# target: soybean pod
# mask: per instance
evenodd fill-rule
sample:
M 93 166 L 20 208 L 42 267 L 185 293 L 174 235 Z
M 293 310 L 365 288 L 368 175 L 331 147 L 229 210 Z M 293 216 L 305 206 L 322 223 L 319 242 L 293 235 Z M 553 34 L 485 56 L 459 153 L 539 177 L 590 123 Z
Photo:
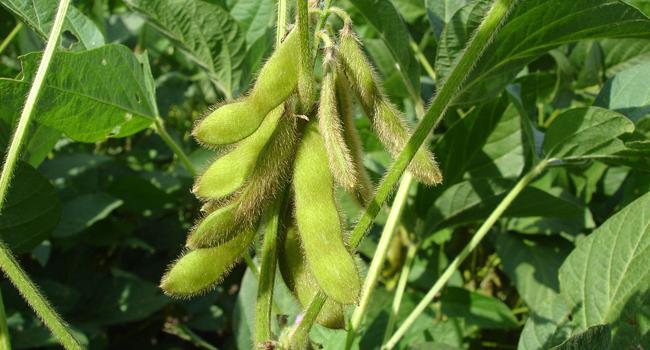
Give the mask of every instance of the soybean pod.
M 247 137 L 257 130 L 266 116 L 275 108 L 285 101 L 295 90 L 297 83 L 299 67 L 294 62 L 295 56 L 299 49 L 299 40 L 297 30 L 293 30 L 271 56 L 261 69 L 254 85 L 249 95 L 237 101 L 220 106 L 197 124 L 193 131 L 195 138 L 200 142 L 206 145 L 217 146 L 231 144 Z
M 316 124 L 312 119 L 307 125 L 296 156 L 293 181 L 295 198 L 295 216 L 307 263 L 316 280 L 324 292 L 334 300 L 343 304 L 351 304 L 357 302 L 361 286 L 359 273 L 353 256 L 346 246 L 344 239 L 341 218 L 335 202 L 334 193 L 334 181 L 328 165 L 327 154 L 322 136 L 319 134 Z
M 392 156 L 396 157 L 404 148 L 410 137 L 410 133 L 404 117 L 390 101 L 383 92 L 378 78 L 360 45 L 349 24 L 346 24 L 340 33 L 339 59 L 355 93 L 364 111 L 368 115 L 379 138 Z M 421 182 L 431 185 L 442 183 L 442 175 L 432 154 L 423 146 L 417 152 L 409 167 L 409 171 Z

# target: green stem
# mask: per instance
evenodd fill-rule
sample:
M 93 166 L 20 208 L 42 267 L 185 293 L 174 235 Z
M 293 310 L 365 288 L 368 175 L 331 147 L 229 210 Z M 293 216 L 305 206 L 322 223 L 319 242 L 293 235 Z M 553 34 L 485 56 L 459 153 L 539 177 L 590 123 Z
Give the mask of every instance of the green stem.
M 431 79 L 435 82 L 436 80 L 436 75 L 435 71 L 418 45 L 412 40 L 410 40 L 410 45 L 416 57 L 420 62 L 420 63 L 424 69 Z
M 2 295 L 0 291 L 0 350 L 11 350 L 11 346 L 9 330 L 7 324 L 7 319 Z
M 162 139 L 177 157 L 192 176 L 196 176 L 197 172 L 193 165 L 186 154 L 181 148 L 173 139 L 166 129 L 164 124 L 164 120 L 160 117 L 156 117 L 154 125 L 156 131 Z
M 294 331 L 290 338 L 290 349 L 308 349 L 309 333 L 318 316 L 319 313 L 328 297 L 320 289 L 319 291 L 310 303 L 301 320 L 297 327 Z
M 309 29 L 309 19 L 308 0 L 297 0 L 297 15 L 298 27 L 300 38 L 300 53 L 299 57 L 300 71 L 298 86 L 298 93 L 300 100 L 300 113 L 307 113 L 311 107 L 314 89 L 313 72 L 314 63 L 312 58 L 311 45 L 311 37 Z
M 58 7 L 53 25 L 39 66 L 31 88 L 29 92 L 17 126 L 9 147 L 3 169 L 0 175 L 0 213 L 4 206 L 12 175 L 18 161 L 21 148 L 27 134 L 28 128 L 37 102 L 61 34 L 62 26 L 71 0 L 61 0 Z M 60 317 L 45 298 L 41 294 L 36 286 L 22 269 L 4 242 L 0 241 L 0 266 L 9 279 L 15 286 L 31 307 L 66 349 L 82 349 L 69 327 Z
M 407 255 L 404 262 L 394 297 L 388 322 L 384 334 L 383 343 L 387 342 L 391 334 L 392 334 L 403 297 L 407 284 L 410 271 L 418 249 L 418 245 L 411 243 L 408 248 Z
M 416 307 L 404 321 L 395 333 L 381 349 L 392 349 L 406 332 L 431 303 L 466 258 L 480 243 L 500 217 L 526 186 L 539 174 L 543 171 L 548 163 L 546 159 L 539 163 L 529 172 L 525 176 L 521 178 L 513 188 L 499 204 L 482 225 L 470 241 L 449 265 L 433 286 Z
M 277 262 L 277 251 L 278 233 L 283 196 L 277 198 L 273 204 L 268 210 L 262 223 L 264 235 L 263 242 L 261 249 L 260 268 L 256 305 L 255 332 L 256 346 L 262 349 L 265 342 L 272 340 L 271 319 L 273 304 L 273 292 Z
M 45 298 L 39 291 L 37 287 L 29 278 L 10 252 L 8 247 L 2 242 L 0 242 L 0 265 L 7 276 L 30 306 L 37 314 L 51 331 L 55 337 L 59 340 L 66 349 L 82 349 L 81 345 L 78 343 L 69 327 L 61 318 Z
M 361 297 L 359 305 L 355 310 L 352 316 L 346 339 L 346 349 L 350 349 L 369 305 L 373 290 L 375 289 L 381 273 L 381 269 L 384 265 L 390 245 L 399 224 L 401 215 L 406 204 L 410 188 L 413 182 L 413 178 L 411 174 L 407 172 L 402 179 L 394 200 L 386 223 L 383 229 L 380 239 L 369 268 L 361 293 Z
M 350 245 L 354 248 L 358 247 L 365 234 L 370 227 L 398 181 L 417 151 L 429 134 L 444 116 L 444 114 L 464 81 L 470 73 L 476 61 L 478 61 L 505 19 L 509 11 L 515 4 L 517 0 L 496 0 L 467 46 L 460 59 L 432 102 L 431 106 L 418 126 L 404 149 L 395 161 L 387 173 L 376 192 L 375 196 L 370 202 L 351 234 Z M 325 301 L 326 297 L 323 293 L 318 293 L 314 298 L 306 311 L 306 315 L 317 315 Z M 303 320 L 295 332 L 301 334 L 307 334 L 312 324 Z
M 260 278 L 259 277 L 259 271 L 253 260 L 251 256 L 247 251 L 243 256 L 244 260 L 246 264 L 253 274 L 256 279 Z
M 12 30 L 2 42 L 0 45 L 0 55 L 7 48 L 9 44 L 20 31 L 21 30 L 23 26 L 22 22 L 18 22 L 14 28 Z
M 276 47 L 280 45 L 284 36 L 286 31 L 287 15 L 287 0 L 278 0 L 277 18 L 276 29 Z

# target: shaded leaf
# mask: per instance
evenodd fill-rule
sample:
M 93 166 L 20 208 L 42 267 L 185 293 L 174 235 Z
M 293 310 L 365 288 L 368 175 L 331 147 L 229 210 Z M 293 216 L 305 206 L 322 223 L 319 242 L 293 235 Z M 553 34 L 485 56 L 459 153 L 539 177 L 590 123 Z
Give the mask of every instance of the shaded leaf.
M 59 237 L 68 237 L 79 233 L 96 222 L 106 218 L 113 210 L 122 205 L 123 202 L 104 193 L 94 193 L 78 196 L 63 204 L 63 213 L 61 221 L 54 231 L 52 236 Z
M 605 84 L 595 101 L 594 105 L 612 110 L 622 114 L 634 121 L 636 121 L 650 112 L 650 91 L 647 87 L 647 83 L 650 79 L 650 63 L 645 62 L 617 74 Z
M 596 325 L 589 328 L 585 331 L 572 337 L 561 344 L 549 350 L 581 350 L 585 349 L 596 350 L 606 350 L 610 349 L 611 337 L 611 327 L 608 325 Z
M 246 49 L 245 36 L 235 19 L 221 6 L 198 0 L 166 0 L 160 1 L 126 0 L 128 5 L 142 14 L 165 35 L 169 38 L 196 63 L 207 72 L 218 85 L 226 97 L 231 97 L 239 79 L 237 75 L 244 59 Z
M 647 17 L 633 7 L 619 1 L 605 0 L 577 0 L 573 1 L 557 0 L 523 0 L 518 2 L 507 22 L 496 36 L 494 42 L 486 51 L 467 81 L 456 100 L 458 104 L 472 104 L 492 97 L 502 89 L 527 64 L 540 55 L 560 45 L 588 38 L 623 38 L 627 37 L 644 38 L 650 37 L 650 22 Z M 436 64 L 437 71 L 443 79 L 450 73 L 438 67 L 448 67 L 453 57 L 458 57 L 459 51 L 448 57 L 445 63 Z
M 24 253 L 35 247 L 42 241 L 48 237 L 51 232 L 56 226 L 61 216 L 61 205 L 57 193 L 50 183 L 32 167 L 25 163 L 20 162 L 17 167 L 8 193 L 6 202 L 3 206 L 0 218 L 0 236 L 10 247 L 14 253 Z
M 57 8 L 50 0 L 33 0 L 29 1 L 17 0 L 0 0 L 0 3 L 15 15 L 31 29 L 44 41 L 46 41 L 54 23 Z M 84 49 L 89 49 L 98 47 L 104 45 L 104 37 L 93 21 L 87 17 L 76 8 L 73 5 L 69 6 L 63 26 L 63 32 L 67 31 L 74 35 L 78 41 L 78 45 Z
M 446 24 L 449 23 L 458 10 L 467 4 L 468 0 L 426 0 L 425 2 L 428 18 L 436 38 L 438 40 Z
M 440 299 L 442 312 L 449 317 L 459 317 L 464 319 L 468 325 L 475 325 L 485 329 L 513 329 L 518 327 L 517 320 L 508 306 L 498 299 L 485 295 L 460 288 L 452 287 L 448 287 L 443 291 Z

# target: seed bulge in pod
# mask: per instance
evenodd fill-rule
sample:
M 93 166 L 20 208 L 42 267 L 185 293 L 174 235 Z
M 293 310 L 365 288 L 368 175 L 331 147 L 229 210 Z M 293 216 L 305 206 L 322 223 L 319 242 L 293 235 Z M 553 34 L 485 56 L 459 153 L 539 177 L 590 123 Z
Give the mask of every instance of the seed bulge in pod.
M 334 196 L 334 181 L 328 165 L 327 155 L 323 139 L 319 133 L 315 122 L 311 120 L 306 127 L 296 156 L 293 179 L 295 199 L 295 216 L 306 259 L 310 269 L 323 291 L 334 300 L 342 304 L 352 304 L 357 302 L 361 286 L 360 277 L 353 256 L 347 248 L 344 241 L 341 218 L 337 209 Z

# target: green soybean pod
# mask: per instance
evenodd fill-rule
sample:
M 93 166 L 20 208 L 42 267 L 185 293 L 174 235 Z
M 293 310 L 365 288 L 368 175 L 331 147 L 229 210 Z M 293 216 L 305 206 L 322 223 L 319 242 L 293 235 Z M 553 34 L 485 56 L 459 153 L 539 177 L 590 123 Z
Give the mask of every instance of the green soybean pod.
M 290 226 L 287 230 L 284 240 L 280 247 L 278 254 L 279 266 L 283 279 L 287 286 L 296 297 L 300 303 L 303 309 L 307 307 L 320 288 L 316 280 L 310 270 L 304 258 L 297 230 L 294 226 Z M 345 325 L 345 319 L 344 306 L 328 298 L 318 316 L 316 322 L 324 327 L 335 329 L 342 329 Z
M 351 192 L 360 205 L 365 207 L 372 198 L 374 186 L 366 169 L 363 163 L 364 153 L 361 139 L 357 130 L 354 120 L 351 92 L 348 86 L 349 84 L 339 66 L 336 81 L 336 94 L 338 110 L 342 120 L 345 140 L 351 152 L 352 160 L 357 176 L 353 191 Z
M 336 66 L 333 48 L 326 48 L 323 63 L 323 77 L 318 111 L 319 131 L 323 138 L 329 161 L 329 167 L 336 181 L 348 192 L 353 192 L 357 181 L 356 169 L 353 163 L 352 156 L 344 137 L 343 132 L 343 127 L 337 104 L 336 87 Z
M 316 124 L 312 119 L 307 125 L 296 156 L 293 180 L 295 196 L 295 217 L 308 265 L 318 283 L 324 292 L 334 300 L 342 304 L 351 304 L 357 302 L 361 286 L 359 273 L 353 256 L 347 248 L 344 241 L 341 219 L 335 203 L 334 192 L 334 182 L 330 172 L 324 142 L 318 131 Z
M 263 150 L 251 175 L 236 196 L 226 203 L 209 202 L 206 208 L 208 215 L 199 222 L 188 237 L 186 244 L 189 248 L 196 249 L 217 246 L 232 239 L 234 235 L 257 224 L 264 210 L 271 202 L 286 186 L 291 173 L 291 167 L 298 138 L 296 124 L 292 117 L 284 117 L 279 120 L 278 125 L 271 138 Z
M 275 108 L 285 101 L 295 90 L 297 83 L 299 66 L 295 63 L 295 58 L 299 50 L 299 41 L 297 30 L 293 30 L 271 56 L 259 72 L 257 79 L 249 95 L 235 102 L 222 105 L 212 112 L 195 126 L 193 133 L 196 139 L 203 144 L 217 146 L 231 144 L 251 135 L 261 124 L 264 118 Z
M 377 76 L 362 49 L 358 40 L 348 24 L 341 31 L 339 49 L 339 59 L 356 95 L 365 112 L 371 120 L 376 134 L 394 158 L 403 150 L 410 136 L 404 117 L 392 104 L 384 94 Z M 421 182 L 431 185 L 442 183 L 442 175 L 432 154 L 423 146 L 418 150 L 409 167 L 409 171 Z
M 177 261 L 173 263 L 169 269 L 162 278 L 160 288 L 168 295 L 175 297 L 189 297 L 207 292 L 224 278 L 238 261 L 251 244 L 255 236 L 256 231 L 253 229 L 248 229 L 223 245 L 217 247 L 193 250 L 189 251 L 181 256 Z
M 203 174 L 198 178 L 192 191 L 199 197 L 209 199 L 220 199 L 232 194 L 242 187 L 253 171 L 260 155 L 269 141 L 284 111 L 284 106 L 282 105 L 273 109 L 264 120 L 259 128 L 250 136 L 239 142 L 236 147 L 213 162 Z

